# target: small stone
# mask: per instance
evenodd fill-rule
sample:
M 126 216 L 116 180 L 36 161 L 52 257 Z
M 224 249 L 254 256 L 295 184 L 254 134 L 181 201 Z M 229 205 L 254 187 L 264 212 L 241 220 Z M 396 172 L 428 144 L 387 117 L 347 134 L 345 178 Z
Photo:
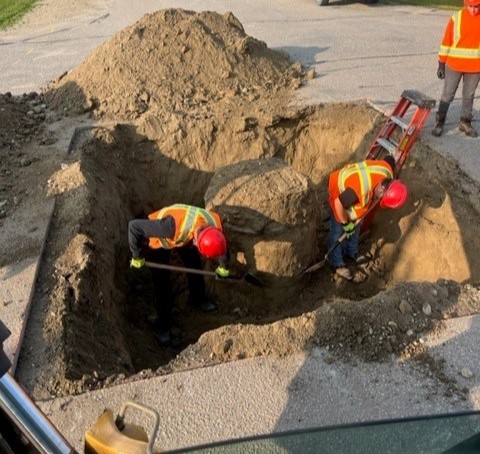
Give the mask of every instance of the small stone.
M 413 330 L 409 329 L 409 331 L 408 329 L 406 333 L 407 335 L 408 336 L 412 336 L 414 334 Z
M 307 79 L 311 80 L 315 78 L 316 76 L 315 70 L 313 69 L 311 69 L 307 71 L 306 75 Z
M 422 306 L 422 312 L 426 315 L 430 315 L 432 311 L 429 303 L 424 303 Z
M 400 302 L 399 309 L 402 314 L 410 313 L 412 312 L 412 308 L 410 304 L 404 299 Z
M 461 373 L 461 375 L 465 378 L 472 378 L 474 374 L 473 373 L 469 368 L 462 368 Z

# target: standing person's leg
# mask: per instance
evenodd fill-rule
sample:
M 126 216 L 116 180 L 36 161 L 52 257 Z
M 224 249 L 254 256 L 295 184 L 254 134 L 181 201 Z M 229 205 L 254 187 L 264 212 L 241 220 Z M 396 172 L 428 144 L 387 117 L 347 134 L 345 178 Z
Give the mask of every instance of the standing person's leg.
M 443 89 L 436 115 L 436 123 L 431 133 L 435 136 L 439 136 L 443 133 L 443 129 L 450 104 L 453 100 L 462 76 L 462 74 L 452 70 L 446 65 L 445 72 L 445 76 Z
M 463 132 L 468 136 L 473 137 L 477 137 L 478 135 L 477 131 L 472 127 L 471 122 L 473 118 L 472 112 L 473 110 L 474 96 L 480 81 L 480 73 L 465 73 L 463 76 L 462 99 L 462 107 L 459 130 Z
M 353 235 L 349 238 L 345 240 L 344 246 L 344 250 L 345 256 L 346 256 L 356 261 L 358 254 L 359 237 L 360 235 L 361 223 L 358 223 L 355 228 L 355 231 Z
M 342 277 L 348 280 L 353 279 L 349 269 L 345 265 L 342 253 L 342 245 L 338 245 L 329 253 L 328 260 L 332 268 L 334 268 L 336 273 Z M 343 226 L 339 223 L 336 220 L 330 208 L 330 226 L 327 239 L 327 246 L 329 250 L 335 245 L 343 234 Z
M 217 308 L 215 304 L 211 303 L 208 299 L 206 293 L 204 277 L 201 274 L 187 273 L 187 277 L 189 290 L 189 303 L 194 307 L 207 312 L 215 310 Z M 202 268 L 202 263 L 197 248 L 188 246 L 178 249 L 179 254 L 182 261 L 186 267 L 201 270 Z
M 330 208 L 329 232 L 327 238 L 327 245 L 328 251 L 336 244 L 343 233 L 343 228 L 341 224 L 337 222 Z M 328 257 L 328 260 L 331 266 L 336 269 L 345 266 L 342 253 L 342 249 L 341 245 L 337 245 L 330 253 Z
M 170 271 L 156 268 L 151 268 L 151 273 L 153 282 L 154 294 L 154 304 L 157 316 L 155 327 L 160 337 L 157 337 L 158 343 L 166 345 L 170 343 L 170 332 L 172 325 L 172 312 L 174 304 L 174 295 Z M 168 264 L 170 252 L 164 249 L 149 250 L 148 259 L 157 263 Z

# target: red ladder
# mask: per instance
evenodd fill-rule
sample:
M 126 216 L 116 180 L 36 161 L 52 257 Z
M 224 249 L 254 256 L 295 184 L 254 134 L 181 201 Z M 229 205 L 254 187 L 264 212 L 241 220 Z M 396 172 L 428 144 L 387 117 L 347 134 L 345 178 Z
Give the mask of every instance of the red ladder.
M 385 156 L 385 152 L 391 155 L 395 158 L 396 164 L 393 174 L 397 175 L 402 167 L 412 147 L 431 111 L 436 106 L 436 101 L 416 90 L 404 90 L 397 104 L 373 142 L 366 156 L 366 159 L 381 159 Z M 407 120 L 410 115 L 410 121 Z M 413 107 L 417 108 L 413 111 Z
M 394 157 L 396 163 L 394 171 L 394 175 L 397 177 L 414 143 L 421 131 L 424 124 L 428 118 L 432 109 L 436 106 L 436 101 L 415 90 L 404 90 L 397 104 L 373 142 L 366 156 L 366 159 L 382 159 L 388 154 Z M 361 231 L 364 232 L 368 230 L 377 209 L 373 209 L 365 218 L 362 223 Z

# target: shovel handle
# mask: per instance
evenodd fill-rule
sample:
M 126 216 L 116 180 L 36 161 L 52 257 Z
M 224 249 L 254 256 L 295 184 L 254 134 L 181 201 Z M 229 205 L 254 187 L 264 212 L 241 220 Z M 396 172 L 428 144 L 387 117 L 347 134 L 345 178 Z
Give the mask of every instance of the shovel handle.
M 213 271 L 209 271 L 183 267 L 164 264 L 146 261 L 144 265 L 153 268 L 163 269 L 172 271 L 188 273 L 204 275 L 216 277 L 218 275 Z
M 327 260 L 329 255 L 346 239 L 347 235 L 346 233 L 343 233 L 341 237 L 338 239 L 334 245 L 330 247 L 330 248 L 325 255 L 323 260 L 309 267 L 302 272 L 309 273 L 315 271 L 320 268 L 323 267 Z M 367 211 L 363 217 L 356 220 L 354 225 L 356 226 L 371 212 L 375 209 L 379 203 L 381 199 L 377 199 Z
M 304 270 L 304 273 L 309 273 L 315 271 L 320 268 L 323 267 L 327 260 L 329 255 L 344 241 L 347 236 L 345 232 L 336 242 L 333 246 L 330 247 L 330 248 L 325 255 L 322 261 L 315 264 Z
M 217 272 L 189 268 L 170 265 L 146 261 L 144 266 L 155 268 L 187 273 L 197 274 L 209 276 L 218 278 Z M 226 278 L 220 278 L 220 280 L 225 281 L 242 282 L 246 282 L 255 286 L 260 287 L 265 287 L 266 285 L 260 278 L 250 273 L 248 273 L 243 276 L 230 276 Z

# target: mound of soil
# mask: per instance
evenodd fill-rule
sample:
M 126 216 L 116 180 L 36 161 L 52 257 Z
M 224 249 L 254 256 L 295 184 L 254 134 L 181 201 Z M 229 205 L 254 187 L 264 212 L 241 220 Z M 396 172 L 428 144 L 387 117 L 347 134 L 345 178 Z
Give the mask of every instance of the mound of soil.
M 292 63 L 288 56 L 269 49 L 266 44 L 247 35 L 238 19 L 230 13 L 222 15 L 211 12 L 198 13 L 175 9 L 169 9 L 146 15 L 132 26 L 124 29 L 107 43 L 94 50 L 84 62 L 56 82 L 47 93 L 47 99 L 53 108 L 75 113 L 90 111 L 95 118 L 109 117 L 119 121 L 135 121 L 147 138 L 162 140 L 164 134 L 182 133 L 191 123 L 213 119 L 215 128 L 226 122 L 233 114 L 237 120 L 241 119 L 242 111 L 251 111 L 250 104 L 284 106 L 285 87 L 301 86 L 303 76 L 301 65 Z M 175 130 L 164 126 L 176 118 Z M 248 128 L 255 119 L 247 121 L 242 127 Z
M 456 167 L 418 141 L 401 174 L 410 191 L 409 203 L 399 211 L 379 211 L 369 235 L 362 242 L 362 252 L 373 256 L 367 265 L 357 269 L 356 285 L 336 278 L 328 267 L 294 280 L 293 297 L 276 300 L 243 282 L 236 284 L 237 299 L 225 301 L 221 282 L 207 281 L 209 293 L 220 302 L 219 311 L 209 315 L 188 309 L 185 275 L 174 275 L 177 298 L 174 333 L 182 341 L 179 348 L 159 349 L 146 320 L 152 311 L 151 286 L 147 269 L 138 273 L 128 270 L 127 222 L 133 217 L 175 202 L 203 205 L 205 193 L 215 172 L 240 161 L 278 158 L 311 180 L 318 202 L 309 207 L 317 223 L 318 261 L 324 257 L 327 225 L 326 180 L 329 173 L 344 163 L 362 159 L 384 118 L 365 103 L 292 107 L 296 91 L 304 82 L 303 68 L 246 34 L 241 24 L 232 14 L 200 13 L 171 9 L 148 15 L 94 51 L 84 62 L 39 94 L 41 114 L 21 148 L 9 148 L 9 166 L 18 170 L 8 173 L 2 163 L 3 208 L 17 195 L 14 188 L 30 188 L 5 217 L 27 207 L 35 217 L 34 197 L 56 197 L 56 206 L 17 373 L 20 382 L 35 399 L 75 393 L 130 379 L 260 355 L 287 355 L 319 345 L 330 349 L 333 359 L 382 361 L 394 356 L 404 360 L 417 358 L 441 380 L 441 367 L 435 368 L 423 346 L 423 336 L 442 327 L 444 318 L 478 313 L 480 298 L 473 283 L 480 279 L 480 249 L 471 225 L 478 225 L 480 188 Z M 4 143 L 16 138 L 30 117 L 27 100 L 1 98 L 7 132 L 0 136 Z M 251 190 L 252 206 L 259 206 L 260 195 Z M 12 252 L 3 265 L 18 260 Z M 13 249 L 22 239 L 8 239 Z M 31 161 L 27 168 L 21 165 L 24 159 Z

